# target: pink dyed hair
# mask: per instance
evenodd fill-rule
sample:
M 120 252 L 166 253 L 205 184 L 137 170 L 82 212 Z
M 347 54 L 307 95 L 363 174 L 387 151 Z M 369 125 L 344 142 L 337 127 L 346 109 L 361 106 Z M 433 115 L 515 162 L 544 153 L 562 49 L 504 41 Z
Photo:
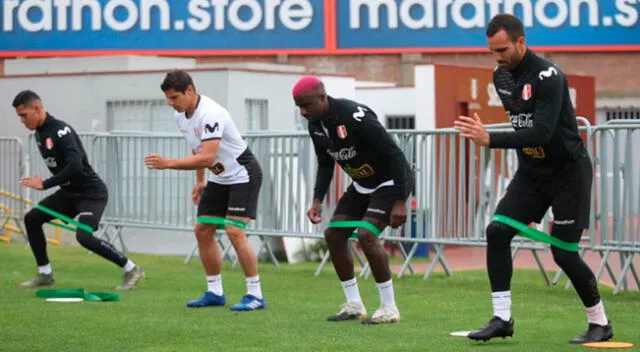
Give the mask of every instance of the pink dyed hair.
M 314 76 L 306 76 L 299 79 L 293 88 L 292 91 L 293 96 L 298 96 L 315 91 L 319 87 L 323 85 L 323 82 L 318 78 Z

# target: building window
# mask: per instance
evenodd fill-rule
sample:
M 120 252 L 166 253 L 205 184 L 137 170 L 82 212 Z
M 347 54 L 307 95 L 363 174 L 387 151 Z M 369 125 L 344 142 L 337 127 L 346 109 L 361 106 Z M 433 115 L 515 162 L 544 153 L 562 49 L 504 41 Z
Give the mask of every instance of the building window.
M 129 100 L 107 101 L 107 127 L 108 131 L 133 131 L 156 132 L 165 132 L 176 133 L 176 125 L 174 115 L 175 111 L 161 98 L 156 100 Z
M 387 129 L 408 129 L 412 130 L 415 129 L 415 116 L 409 115 L 396 116 L 392 115 L 387 115 L 386 117 L 387 125 Z
M 264 131 L 268 130 L 268 100 L 264 99 L 245 99 L 245 107 L 247 122 L 247 131 Z
M 615 120 L 640 120 L 640 108 L 606 108 L 605 111 L 606 121 Z

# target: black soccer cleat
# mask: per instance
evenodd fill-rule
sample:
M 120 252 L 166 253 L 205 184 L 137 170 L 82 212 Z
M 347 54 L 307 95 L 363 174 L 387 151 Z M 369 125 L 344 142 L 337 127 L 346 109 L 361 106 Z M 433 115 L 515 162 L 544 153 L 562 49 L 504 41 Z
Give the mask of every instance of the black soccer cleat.
M 588 328 L 585 332 L 578 336 L 570 340 L 569 343 L 576 344 L 582 344 L 592 342 L 601 342 L 610 340 L 613 336 L 613 331 L 612 326 L 610 320 L 606 326 L 599 325 L 597 324 L 589 323 Z
M 514 324 L 514 320 L 505 321 L 500 318 L 494 315 L 491 320 L 483 327 L 479 329 L 473 331 L 468 334 L 468 338 L 474 340 L 478 340 L 487 341 L 493 338 L 500 337 L 504 338 L 513 336 L 514 330 L 513 331 Z

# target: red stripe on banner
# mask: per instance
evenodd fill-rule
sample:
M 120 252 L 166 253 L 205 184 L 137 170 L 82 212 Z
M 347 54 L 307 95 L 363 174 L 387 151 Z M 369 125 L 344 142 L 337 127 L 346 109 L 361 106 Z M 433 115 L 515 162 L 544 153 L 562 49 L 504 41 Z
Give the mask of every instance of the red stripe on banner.
M 326 54 L 327 48 L 320 48 L 318 49 L 265 49 L 231 50 L 227 49 L 223 50 L 159 50 L 152 49 L 138 50 L 134 49 L 128 50 L 55 50 L 33 51 L 0 51 L 0 57 L 59 57 L 82 56 L 104 56 L 127 55 L 151 55 L 174 56 L 260 56 L 284 54 L 295 55 L 311 55 Z

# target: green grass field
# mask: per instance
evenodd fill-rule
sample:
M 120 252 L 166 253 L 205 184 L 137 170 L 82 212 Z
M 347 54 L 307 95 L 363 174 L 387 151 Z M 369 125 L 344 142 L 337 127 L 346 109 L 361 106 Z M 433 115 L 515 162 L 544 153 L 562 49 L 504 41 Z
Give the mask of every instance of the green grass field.
M 335 313 L 343 299 L 342 291 L 330 264 L 320 277 L 313 277 L 315 264 L 283 265 L 279 270 L 271 264 L 261 264 L 261 280 L 269 308 L 263 311 L 235 313 L 225 308 L 187 309 L 184 303 L 199 296 L 204 289 L 204 278 L 198 259 L 185 266 L 182 258 L 131 254 L 132 258 L 147 272 L 147 278 L 134 291 L 121 293 L 121 302 L 50 303 L 35 297 L 34 290 L 16 286 L 35 275 L 35 266 L 30 249 L 23 244 L 0 244 L 0 351 L 326 351 L 587 351 L 585 347 L 567 344 L 567 340 L 586 329 L 586 315 L 575 292 L 559 287 L 546 287 L 537 271 L 516 271 L 513 283 L 513 313 L 516 329 L 514 338 L 481 343 L 447 335 L 452 331 L 473 329 L 486 323 L 492 314 L 488 283 L 484 271 L 456 272 L 450 279 L 438 274 L 425 281 L 420 275 L 395 280 L 396 296 L 403 320 L 396 325 L 365 326 L 357 322 L 325 322 L 325 316 Z M 49 248 L 58 288 L 85 288 L 91 291 L 114 291 L 122 276 L 120 269 L 79 248 Z M 614 325 L 616 341 L 632 342 L 640 348 L 640 293 L 636 291 L 613 296 L 610 288 L 602 287 L 606 311 Z M 225 293 L 231 304 L 236 303 L 245 290 L 241 269 L 226 267 L 223 273 Z M 372 279 L 359 280 L 361 293 L 370 315 L 378 307 L 378 294 Z

